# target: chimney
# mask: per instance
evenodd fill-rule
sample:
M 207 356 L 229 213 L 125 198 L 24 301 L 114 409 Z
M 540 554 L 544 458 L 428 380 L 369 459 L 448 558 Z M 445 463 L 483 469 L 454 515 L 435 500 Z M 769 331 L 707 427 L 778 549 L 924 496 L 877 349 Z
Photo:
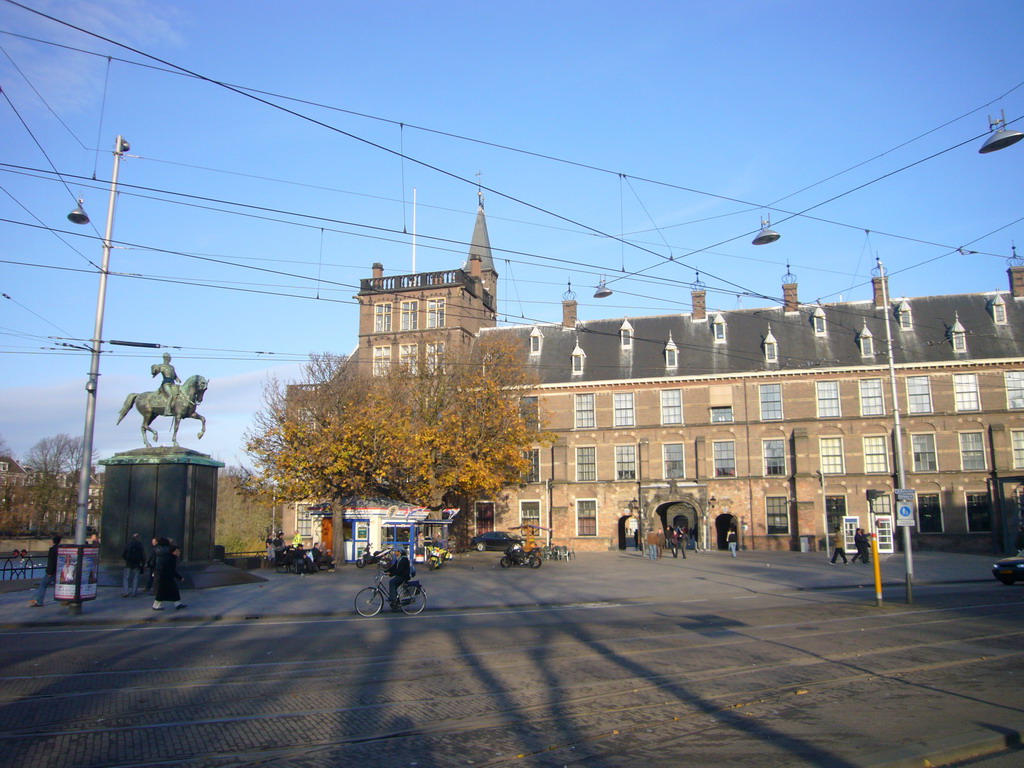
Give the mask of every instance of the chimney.
M 372 265 L 372 278 L 377 279 L 383 277 L 383 264 L 377 262 Z
M 885 309 L 885 296 L 883 293 L 883 287 L 886 295 L 888 292 L 887 277 L 876 276 L 872 278 L 872 283 L 874 295 L 874 305 L 876 310 L 881 309 Z
M 575 328 L 577 324 L 577 301 L 572 299 L 562 301 L 563 315 L 562 326 L 568 328 Z
M 794 313 L 798 311 L 798 297 L 797 290 L 798 284 L 795 282 L 789 282 L 782 285 L 784 300 L 784 311 L 787 313 Z
M 482 264 L 481 257 L 477 254 L 473 254 L 469 257 L 470 275 L 477 280 L 481 280 Z
M 1011 295 L 1015 299 L 1024 299 L 1024 265 L 1016 265 L 1010 267 L 1007 271 L 1009 278 Z
M 691 294 L 693 310 L 691 316 L 692 320 L 706 320 L 706 292 L 703 290 L 692 290 Z

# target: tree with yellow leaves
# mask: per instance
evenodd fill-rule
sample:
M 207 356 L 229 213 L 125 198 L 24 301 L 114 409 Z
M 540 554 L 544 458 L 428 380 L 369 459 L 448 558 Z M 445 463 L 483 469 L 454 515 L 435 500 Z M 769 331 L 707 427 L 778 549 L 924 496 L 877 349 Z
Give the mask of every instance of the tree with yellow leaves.
M 529 465 L 524 453 L 532 446 L 551 439 L 539 430 L 536 417 L 523 410 L 523 399 L 530 387 L 521 349 L 512 341 L 484 334 L 467 354 L 431 361 L 432 365 L 393 366 L 379 376 L 347 359 L 326 355 L 312 356 L 304 368 L 302 383 L 287 385 L 272 380 L 265 388 L 264 405 L 247 437 L 246 450 L 255 462 L 254 485 L 273 486 L 279 497 L 332 500 L 348 497 L 386 497 L 418 505 L 437 507 L 447 499 L 493 497 L 502 487 L 520 482 Z

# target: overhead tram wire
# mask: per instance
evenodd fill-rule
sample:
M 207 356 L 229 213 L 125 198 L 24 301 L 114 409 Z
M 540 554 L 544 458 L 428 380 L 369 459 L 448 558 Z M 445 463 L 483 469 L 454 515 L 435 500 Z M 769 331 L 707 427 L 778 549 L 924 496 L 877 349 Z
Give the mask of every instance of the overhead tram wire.
M 502 149 L 508 151 L 520 153 L 556 162 L 592 170 L 599 172 L 624 176 L 657 185 L 743 204 L 755 208 L 764 208 L 765 206 L 733 198 L 644 177 L 612 171 L 595 165 L 572 161 L 541 153 L 534 152 L 448 132 L 432 129 L 402 121 L 394 120 L 333 106 L 276 93 L 238 85 L 234 85 L 207 77 L 156 57 L 76 26 L 69 23 L 27 7 L 11 0 L 6 0 L 11 4 L 50 19 L 57 23 L 77 29 L 85 34 L 105 41 L 117 46 L 162 63 L 172 69 L 167 69 L 139 62 L 89 51 L 83 49 L 42 40 L 4 31 L 3 34 L 9 34 L 27 39 L 47 45 L 52 45 L 88 55 L 105 57 L 108 61 L 115 59 L 120 62 L 153 70 L 190 77 L 215 84 L 237 93 L 250 97 L 273 108 L 280 109 L 288 113 L 348 136 L 356 140 L 362 141 L 384 151 L 399 155 L 403 160 L 407 158 L 403 152 L 398 152 L 366 140 L 354 135 L 302 114 L 251 95 L 257 93 L 348 114 L 368 119 L 389 123 L 400 126 L 423 131 Z M 901 144 L 894 148 L 833 175 L 804 189 L 808 189 L 833 178 L 902 147 L 980 110 L 1011 93 L 1024 84 L 1020 83 L 1007 90 L 1003 95 L 983 105 Z M 603 237 L 608 237 L 656 255 L 661 255 L 634 243 L 626 241 L 581 223 L 505 194 L 493 189 L 485 188 L 490 191 L 526 206 L 561 219 L 578 227 L 583 227 Z M 410 157 L 410 161 L 467 183 L 473 183 L 468 180 Z M 679 259 L 699 253 L 706 252 L 739 237 L 744 237 L 751 233 L 744 233 L 735 238 L 724 241 L 718 244 L 692 251 Z M 839 195 L 823 202 L 797 213 L 779 211 L 790 214 L 783 221 L 796 216 L 805 216 L 808 211 L 842 196 Z M 863 229 L 863 227 L 807 216 L 808 218 L 839 226 L 844 226 Z M 649 267 L 626 276 L 637 275 L 659 265 L 655 264 Z M 901 236 L 876 230 L 877 234 L 893 237 Z M 867 185 L 862 185 L 844 194 L 848 194 Z M 747 291 L 750 295 L 760 295 L 755 292 Z M 779 199 L 786 199 L 796 192 Z M 903 238 L 913 241 L 915 238 Z

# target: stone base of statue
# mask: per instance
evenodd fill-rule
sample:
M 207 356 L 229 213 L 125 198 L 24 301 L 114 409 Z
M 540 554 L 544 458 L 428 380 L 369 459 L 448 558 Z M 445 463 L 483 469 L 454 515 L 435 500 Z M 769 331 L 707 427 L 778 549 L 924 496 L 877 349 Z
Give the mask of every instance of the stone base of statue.
M 199 588 L 252 581 L 249 574 L 214 560 L 215 526 L 218 483 L 218 471 L 224 464 L 196 451 L 179 447 L 152 447 L 123 452 L 98 462 L 106 468 L 103 492 L 100 556 L 103 573 L 101 584 L 116 577 L 119 584 L 124 564 L 122 557 L 123 549 L 134 533 L 139 533 L 148 556 L 152 538 L 166 537 L 179 547 L 179 571 L 186 579 L 181 586 Z

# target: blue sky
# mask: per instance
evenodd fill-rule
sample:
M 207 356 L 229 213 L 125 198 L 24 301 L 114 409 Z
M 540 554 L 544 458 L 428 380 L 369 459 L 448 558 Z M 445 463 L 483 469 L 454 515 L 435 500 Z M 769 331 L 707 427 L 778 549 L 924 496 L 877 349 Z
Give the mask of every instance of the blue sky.
M 1005 290 L 1012 241 L 1024 242 L 1020 187 L 1024 146 L 979 156 L 989 116 L 1024 117 L 1024 67 L 1016 62 L 1024 7 L 1018 0 L 975 2 L 536 2 L 148 2 L 141 0 L 26 0 L 23 4 L 86 32 L 0 0 L 0 293 L 0 372 L 0 434 L 19 456 L 44 436 L 82 433 L 88 354 L 56 346 L 54 337 L 84 340 L 92 335 L 114 137 L 120 133 L 132 144 L 121 171 L 103 338 L 167 344 L 180 376 L 202 373 L 212 381 L 203 409 L 210 429 L 198 443 L 195 422 L 182 425 L 180 442 L 234 465 L 246 461 L 241 445 L 269 376 L 290 380 L 309 352 L 348 353 L 357 341 L 354 294 L 376 260 L 392 275 L 411 271 L 414 188 L 419 271 L 463 264 L 481 181 L 500 284 L 502 323 L 557 321 L 568 282 L 579 296 L 581 319 L 689 312 L 689 286 L 699 271 L 711 308 L 777 305 L 786 270 L 797 277 L 802 302 L 866 299 L 875 255 L 885 260 L 894 296 Z M 95 447 L 98 457 L 141 446 L 136 414 L 113 426 L 126 394 L 155 388 L 148 371 L 162 351 L 108 346 L 102 360 Z M 749 243 L 766 214 L 783 238 L 764 248 Z M 82 196 L 94 226 L 74 227 L 64 216 Z M 603 275 L 616 293 L 603 301 L 590 298 Z

